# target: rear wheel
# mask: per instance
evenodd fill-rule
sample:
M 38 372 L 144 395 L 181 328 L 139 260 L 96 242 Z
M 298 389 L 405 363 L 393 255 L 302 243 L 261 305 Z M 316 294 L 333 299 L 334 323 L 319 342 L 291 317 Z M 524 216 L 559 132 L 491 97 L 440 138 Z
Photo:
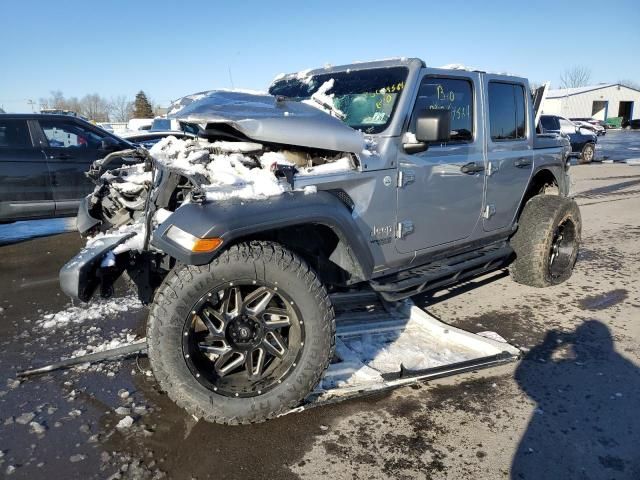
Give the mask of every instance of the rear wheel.
M 326 369 L 333 354 L 335 329 L 334 313 L 326 291 L 315 274 L 304 261 L 280 245 L 263 242 L 236 245 L 220 255 L 212 264 L 200 267 L 186 266 L 175 269 L 165 280 L 156 295 L 148 323 L 149 358 L 156 378 L 172 399 L 190 413 L 213 422 L 229 424 L 259 422 L 278 415 L 298 405 L 313 389 Z
M 594 158 L 595 154 L 595 148 L 593 143 L 587 143 L 583 148 L 579 158 L 579 164 L 587 164 L 592 162 Z
M 511 244 L 516 254 L 516 258 L 509 268 L 511 276 L 518 283 L 538 287 L 545 287 L 561 283 L 571 276 L 577 257 L 581 234 L 581 217 L 577 204 L 571 199 L 554 195 L 539 195 L 530 199 L 525 206 L 519 220 L 518 230 L 511 239 Z

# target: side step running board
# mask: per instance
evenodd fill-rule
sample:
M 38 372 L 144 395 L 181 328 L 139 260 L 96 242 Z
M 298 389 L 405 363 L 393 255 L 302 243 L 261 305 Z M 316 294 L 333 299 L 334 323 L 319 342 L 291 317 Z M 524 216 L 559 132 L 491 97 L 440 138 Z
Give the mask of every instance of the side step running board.
M 383 299 L 389 302 L 398 301 L 429 290 L 437 289 L 464 279 L 494 270 L 506 264 L 513 251 L 508 243 L 506 242 L 490 248 L 460 255 L 441 261 L 416 267 L 412 269 L 370 281 L 371 288 L 380 294 Z

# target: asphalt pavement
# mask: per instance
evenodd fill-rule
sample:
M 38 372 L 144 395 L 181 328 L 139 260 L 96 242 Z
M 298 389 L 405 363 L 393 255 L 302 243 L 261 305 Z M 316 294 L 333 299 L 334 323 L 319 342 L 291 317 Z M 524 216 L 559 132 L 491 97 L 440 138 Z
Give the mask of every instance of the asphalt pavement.
M 412 478 L 529 478 L 640 479 L 640 423 L 637 414 L 640 391 L 640 248 L 640 167 L 616 162 L 571 167 L 573 187 L 583 218 L 583 244 L 574 275 L 567 283 L 542 290 L 514 284 L 503 270 L 446 290 L 415 298 L 415 302 L 443 321 L 471 331 L 493 330 L 525 352 L 519 363 L 413 386 L 368 398 L 282 417 L 256 426 L 226 427 L 195 420 L 176 406 L 159 389 L 144 357 L 76 368 L 18 382 L 16 370 L 113 346 L 143 333 L 147 309 L 132 297 L 123 283 L 117 286 L 116 297 L 91 308 L 71 304 L 58 288 L 57 271 L 83 244 L 77 233 L 68 232 L 70 219 L 55 224 L 57 235 L 36 222 L 35 233 L 18 234 L 22 224 L 0 226 L 0 324 L 0 477 L 33 479 L 42 478 L 198 478 L 327 478 L 337 479 Z M 640 158 L 640 132 L 611 132 L 599 142 L 608 159 Z

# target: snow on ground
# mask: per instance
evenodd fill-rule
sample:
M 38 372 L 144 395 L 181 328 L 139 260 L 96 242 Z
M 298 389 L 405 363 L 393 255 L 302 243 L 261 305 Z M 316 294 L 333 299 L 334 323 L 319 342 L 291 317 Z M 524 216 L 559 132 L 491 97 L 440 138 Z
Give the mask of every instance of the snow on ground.
M 97 353 L 116 348 L 132 344 L 136 341 L 136 335 L 127 331 L 121 331 L 116 337 L 100 342 L 93 342 L 82 348 L 75 350 L 70 357 L 77 357 Z
M 45 329 L 52 329 L 66 327 L 71 324 L 80 324 L 90 321 L 99 320 L 116 315 L 120 313 L 142 308 L 142 304 L 135 296 L 131 296 L 94 301 L 90 304 L 84 304 L 80 306 L 71 306 L 61 311 L 54 313 L 46 314 L 36 321 L 36 326 Z

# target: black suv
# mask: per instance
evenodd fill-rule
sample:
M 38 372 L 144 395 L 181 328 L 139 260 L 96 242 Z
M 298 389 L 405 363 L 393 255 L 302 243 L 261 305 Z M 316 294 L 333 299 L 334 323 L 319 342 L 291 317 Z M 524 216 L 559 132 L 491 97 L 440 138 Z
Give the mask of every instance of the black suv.
M 86 177 L 85 173 L 93 162 L 111 152 L 133 148 L 132 144 L 78 117 L 54 114 L 0 114 L 0 222 L 9 222 L 19 220 L 76 215 L 80 199 L 92 191 L 94 186 Z

